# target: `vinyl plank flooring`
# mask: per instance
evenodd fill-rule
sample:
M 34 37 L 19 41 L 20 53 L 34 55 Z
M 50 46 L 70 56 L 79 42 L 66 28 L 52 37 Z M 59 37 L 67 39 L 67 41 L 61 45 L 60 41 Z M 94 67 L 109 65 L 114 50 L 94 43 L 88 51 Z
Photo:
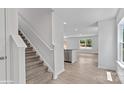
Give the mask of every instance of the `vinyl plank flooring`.
M 120 84 L 120 82 L 116 72 L 112 71 L 108 71 L 111 72 L 113 81 L 112 82 L 107 80 L 107 77 L 106 72 L 109 70 L 100 69 L 96 66 L 98 66 L 98 55 L 96 54 L 79 54 L 79 58 L 78 62 L 77 62 L 73 64 L 69 63 L 65 63 L 65 71 L 61 74 L 57 80 L 51 80 L 46 83 L 49 84 Z

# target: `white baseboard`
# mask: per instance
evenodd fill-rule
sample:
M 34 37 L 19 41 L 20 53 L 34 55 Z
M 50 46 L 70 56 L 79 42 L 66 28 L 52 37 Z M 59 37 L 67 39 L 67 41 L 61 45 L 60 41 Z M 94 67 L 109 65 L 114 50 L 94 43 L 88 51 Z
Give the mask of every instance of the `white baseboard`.
M 108 67 L 98 65 L 98 68 L 105 69 L 105 70 L 109 70 L 116 71 L 116 68 Z
M 6 81 L 0 81 L 0 84 L 17 84 L 13 81 L 8 81 L 10 80 Z
M 61 73 L 65 71 L 65 69 L 60 70 L 58 73 L 53 73 L 53 77 L 54 81 L 56 79 L 58 79 L 58 77 Z
M 58 75 L 60 75 L 63 71 L 64 73 L 65 69 L 60 70 L 57 74 Z

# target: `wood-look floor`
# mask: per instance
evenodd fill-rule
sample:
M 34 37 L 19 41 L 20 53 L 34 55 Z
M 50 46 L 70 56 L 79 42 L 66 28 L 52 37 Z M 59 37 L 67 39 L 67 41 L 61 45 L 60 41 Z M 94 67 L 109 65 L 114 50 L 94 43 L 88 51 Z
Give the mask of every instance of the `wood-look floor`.
M 67 63 L 65 63 L 65 72 L 62 73 L 57 80 L 50 80 L 44 83 L 51 84 L 119 84 L 120 82 L 118 77 L 116 73 L 117 72 L 111 71 L 109 72 L 111 72 L 113 81 L 112 82 L 107 80 L 107 76 L 106 74 L 107 70 L 100 69 L 99 70 L 97 66 L 98 60 L 98 55 L 96 54 L 79 54 L 79 61 L 73 64 Z

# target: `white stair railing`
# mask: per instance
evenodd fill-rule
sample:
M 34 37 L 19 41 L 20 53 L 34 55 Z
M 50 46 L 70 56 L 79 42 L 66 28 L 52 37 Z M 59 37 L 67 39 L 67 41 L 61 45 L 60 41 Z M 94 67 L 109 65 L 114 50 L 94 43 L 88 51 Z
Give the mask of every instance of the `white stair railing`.
M 14 83 L 19 84 L 25 84 L 26 82 L 26 78 L 25 63 L 25 51 L 26 45 L 25 44 L 20 37 L 21 36 L 15 35 L 11 35 L 10 39 L 11 41 L 10 40 L 11 44 L 10 42 L 11 46 L 11 50 L 10 48 L 11 52 L 10 51 L 11 55 L 11 65 L 10 63 L 11 67 L 11 72 L 10 70 L 11 74 L 11 78 L 13 82 L 14 80 Z
M 54 58 L 54 45 L 49 46 L 46 42 L 41 39 L 36 33 L 33 32 L 37 30 L 36 29 L 20 14 L 18 14 L 19 22 L 19 30 L 22 31 L 22 32 L 26 37 L 35 49 L 37 52 L 41 57 L 44 62 L 48 67 L 50 72 L 54 73 L 53 74 L 53 78 L 54 76 L 55 69 Z

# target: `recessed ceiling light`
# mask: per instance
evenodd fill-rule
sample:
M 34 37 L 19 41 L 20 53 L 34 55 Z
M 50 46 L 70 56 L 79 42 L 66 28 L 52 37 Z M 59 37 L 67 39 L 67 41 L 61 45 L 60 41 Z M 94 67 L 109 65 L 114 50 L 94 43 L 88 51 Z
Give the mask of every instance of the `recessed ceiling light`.
M 67 24 L 65 21 L 64 24 Z
M 78 31 L 78 29 L 76 28 L 73 30 Z

